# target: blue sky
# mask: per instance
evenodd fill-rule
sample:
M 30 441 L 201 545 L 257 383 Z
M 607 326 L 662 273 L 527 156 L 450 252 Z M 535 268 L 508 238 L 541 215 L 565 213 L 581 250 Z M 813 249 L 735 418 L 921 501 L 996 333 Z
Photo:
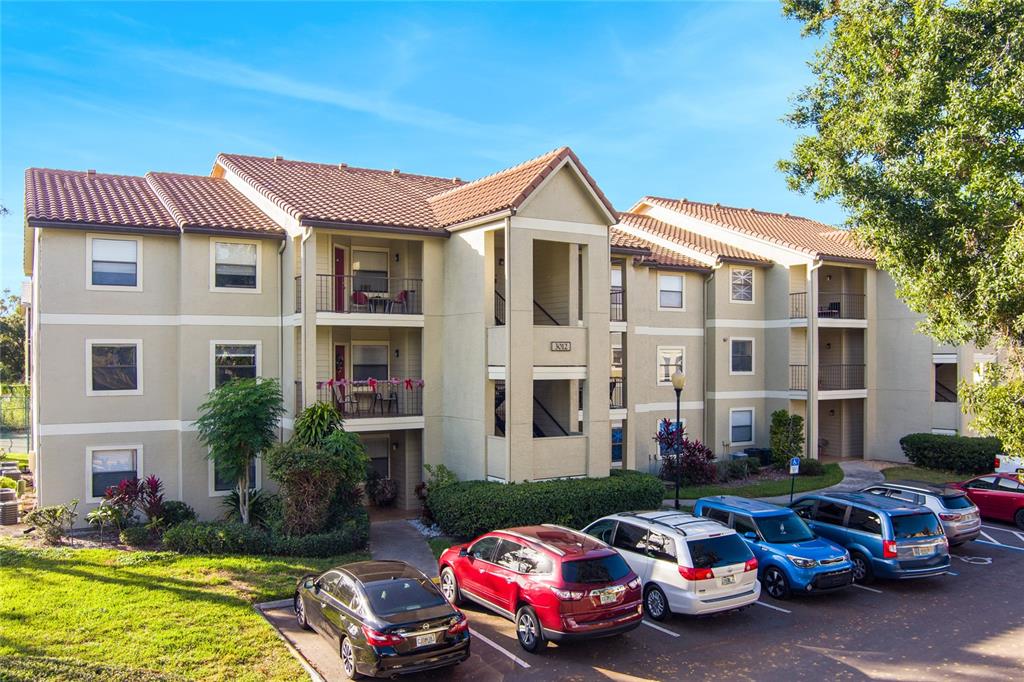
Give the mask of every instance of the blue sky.
M 575 150 L 618 209 L 623 210 L 645 193 L 795 213 L 834 223 L 843 221 L 840 209 L 788 191 L 774 163 L 787 154 L 798 133 L 781 122 L 793 94 L 811 78 L 806 65 L 816 45 L 800 37 L 798 24 L 782 19 L 777 2 L 513 4 L 180 3 L 3 3 L 0 21 L 0 134 L 0 197 L 11 212 L 2 222 L 0 287 L 16 288 L 22 278 L 23 172 L 30 165 L 139 175 L 149 170 L 208 174 L 218 151 L 257 154 L 469 178 L 485 175 L 567 143 Z

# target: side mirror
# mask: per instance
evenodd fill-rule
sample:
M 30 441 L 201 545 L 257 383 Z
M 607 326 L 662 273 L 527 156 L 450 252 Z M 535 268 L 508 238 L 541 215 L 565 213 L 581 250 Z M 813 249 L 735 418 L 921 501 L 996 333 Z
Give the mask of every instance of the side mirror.
M 303 587 L 308 590 L 314 588 L 314 581 L 311 579 L 306 579 L 304 582 Z
M 747 531 L 743 533 L 743 537 L 747 539 L 756 541 L 758 538 L 757 533 L 753 531 Z
M 468 549 L 464 546 L 460 548 L 458 555 L 460 557 L 465 557 L 469 556 Z

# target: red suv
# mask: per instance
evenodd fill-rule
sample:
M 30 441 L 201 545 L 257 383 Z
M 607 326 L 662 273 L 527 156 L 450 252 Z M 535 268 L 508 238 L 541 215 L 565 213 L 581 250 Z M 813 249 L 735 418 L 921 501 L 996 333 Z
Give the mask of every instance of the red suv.
M 1018 478 L 1018 474 L 996 473 L 979 476 L 961 483 L 948 483 L 949 487 L 965 491 L 970 500 L 977 506 L 982 517 L 1016 524 L 1019 528 L 1024 529 L 1024 485 Z
M 563 527 L 544 525 L 492 531 L 467 544 L 452 546 L 439 559 L 442 592 L 454 605 L 467 598 L 514 621 L 519 642 L 526 651 L 537 654 L 550 641 L 561 642 L 622 634 L 638 626 L 642 620 L 642 597 L 639 578 L 616 551 L 596 538 Z

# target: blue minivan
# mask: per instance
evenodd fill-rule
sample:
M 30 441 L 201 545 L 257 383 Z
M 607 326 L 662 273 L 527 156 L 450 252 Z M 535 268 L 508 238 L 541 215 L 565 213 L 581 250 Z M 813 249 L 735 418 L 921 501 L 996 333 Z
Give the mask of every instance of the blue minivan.
M 846 548 L 851 556 L 855 581 L 867 583 L 876 578 L 908 579 L 941 575 L 947 572 L 950 566 L 948 543 L 939 518 L 928 508 L 897 499 L 861 492 L 855 493 L 812 494 L 802 497 L 789 506 L 808 523 L 814 533 Z
M 765 591 L 773 598 L 784 599 L 792 594 L 819 592 L 844 588 L 853 582 L 853 572 L 850 557 L 846 550 L 830 541 L 816 537 L 805 522 L 790 509 L 755 500 L 731 496 L 717 496 L 698 499 L 694 509 L 694 515 L 706 517 L 734 529 L 742 537 L 757 559 L 760 580 Z

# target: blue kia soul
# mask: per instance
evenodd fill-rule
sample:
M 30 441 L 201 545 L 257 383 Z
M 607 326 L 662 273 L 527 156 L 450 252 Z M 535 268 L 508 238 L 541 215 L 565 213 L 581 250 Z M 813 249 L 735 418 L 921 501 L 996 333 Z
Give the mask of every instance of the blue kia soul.
M 792 509 L 809 524 L 814 533 L 845 547 L 851 556 L 855 581 L 867 583 L 876 578 L 908 579 L 946 574 L 950 566 L 948 542 L 939 519 L 928 508 L 897 499 L 862 493 L 811 494 L 800 498 L 791 505 Z
M 816 537 L 806 523 L 790 509 L 755 500 L 731 496 L 717 496 L 698 499 L 693 514 L 703 516 L 733 528 L 745 541 L 758 560 L 759 577 L 766 592 L 775 599 L 783 599 L 795 593 L 810 593 L 845 588 L 853 582 L 853 572 L 849 554 L 841 547 L 829 541 Z

